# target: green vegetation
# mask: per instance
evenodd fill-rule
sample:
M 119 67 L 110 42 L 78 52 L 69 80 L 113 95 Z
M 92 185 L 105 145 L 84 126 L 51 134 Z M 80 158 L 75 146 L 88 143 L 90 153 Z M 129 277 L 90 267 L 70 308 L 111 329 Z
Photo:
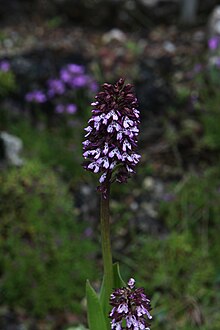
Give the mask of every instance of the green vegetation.
M 154 328 L 173 330 L 177 329 L 218 329 L 220 325 L 218 309 L 220 302 L 219 288 L 220 270 L 219 230 L 220 230 L 219 216 L 220 212 L 220 171 L 216 168 L 201 175 L 191 175 L 176 186 L 169 188 L 176 194 L 173 201 L 161 203 L 160 214 L 168 230 L 167 235 L 160 237 L 145 237 L 141 236 L 132 252 L 132 257 L 135 261 L 135 272 L 139 277 L 141 284 L 149 290 L 152 297 L 155 322 Z
M 5 97 L 7 96 L 11 93 L 15 91 L 16 91 L 17 86 L 16 84 L 15 77 L 12 71 L 5 72 L 1 71 L 0 71 L 0 99 L 1 97 Z
M 175 158 L 170 165 L 179 178 L 170 179 L 169 192 L 175 197 L 168 201 L 161 201 L 158 210 L 158 217 L 164 230 L 162 234 L 144 235 L 135 223 L 136 204 L 132 211 L 129 207 L 132 202 L 142 198 L 139 188 L 145 178 L 158 175 L 153 165 L 147 160 L 147 150 L 143 141 L 142 164 L 137 171 L 137 177 L 126 185 L 114 186 L 112 192 L 111 210 L 112 214 L 112 231 L 117 252 L 113 252 L 116 259 L 120 260 L 123 276 L 125 280 L 132 276 L 136 279 L 138 286 L 144 286 L 152 299 L 154 319 L 151 330 L 220 330 L 220 245 L 219 241 L 220 223 L 220 174 L 219 165 L 220 135 L 219 88 L 218 84 L 219 69 L 214 69 L 207 75 L 207 70 L 203 70 L 191 81 L 175 87 L 177 102 L 160 119 L 164 130 L 161 135 L 168 154 L 167 158 Z M 71 118 L 54 114 L 47 117 L 40 105 L 32 112 L 14 113 L 7 109 L 0 109 L 0 131 L 5 130 L 21 138 L 24 144 L 23 157 L 25 161 L 24 166 L 18 169 L 9 167 L 0 172 L 0 304 L 25 308 L 31 315 L 44 317 L 49 313 L 70 311 L 77 315 L 84 323 L 82 303 L 85 292 L 85 280 L 88 278 L 99 286 L 99 262 L 95 253 L 97 247 L 91 239 L 84 237 L 85 223 L 80 222 L 74 204 L 74 191 L 81 184 L 95 179 L 84 173 L 81 165 L 82 159 L 81 138 L 88 113 L 88 108 Z M 15 90 L 14 79 L 10 71 L 0 73 L 0 97 L 8 96 Z M 196 100 L 189 112 L 188 108 L 192 97 L 196 96 Z M 135 53 L 134 45 L 128 42 L 127 48 Z M 55 20 L 47 23 L 52 27 L 60 23 Z M 36 122 L 33 122 L 34 111 L 39 111 Z M 159 155 L 155 163 L 163 162 L 163 156 Z M 123 246 L 123 240 L 127 240 L 125 251 L 119 247 Z M 165 170 L 160 179 L 166 181 Z M 82 110 L 86 102 L 82 95 Z M 72 329 L 85 329 L 80 326 Z
M 12 306 L 19 306 L 24 308 L 35 315 L 44 316 L 49 312 L 68 310 L 76 312 L 80 310 L 80 302 L 83 298 L 85 281 L 87 277 L 94 278 L 95 270 L 94 266 L 90 259 L 94 251 L 94 245 L 83 237 L 83 226 L 77 222 L 76 215 L 74 211 L 74 204 L 65 184 L 60 180 L 54 172 L 35 160 L 28 162 L 20 169 L 10 169 L 5 173 L 0 174 L 0 216 L 1 220 L 0 235 L 0 265 L 1 279 L 0 286 L 1 294 L 0 303 Z

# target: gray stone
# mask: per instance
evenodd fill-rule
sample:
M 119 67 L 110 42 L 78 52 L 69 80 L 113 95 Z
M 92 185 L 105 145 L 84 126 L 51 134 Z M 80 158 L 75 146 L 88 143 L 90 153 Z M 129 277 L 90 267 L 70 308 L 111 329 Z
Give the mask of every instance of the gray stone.
M 23 164 L 23 160 L 20 157 L 20 153 L 23 147 L 23 143 L 22 143 L 21 139 L 6 132 L 1 132 L 0 135 L 1 146 L 2 150 L 1 153 L 2 163 L 7 163 L 5 164 L 16 166 L 20 166 Z
M 180 7 L 181 11 L 180 15 L 180 19 L 183 24 L 190 25 L 196 23 L 196 16 L 199 3 L 198 0 L 181 0 L 180 3 Z
M 122 31 L 119 29 L 113 28 L 115 29 L 112 29 L 103 35 L 103 40 L 105 43 L 109 43 L 113 41 L 115 41 L 122 42 L 122 43 L 126 41 L 126 34 Z
M 220 36 L 220 5 L 215 7 L 210 16 L 209 22 L 208 24 L 209 36 L 210 38 L 216 36 Z

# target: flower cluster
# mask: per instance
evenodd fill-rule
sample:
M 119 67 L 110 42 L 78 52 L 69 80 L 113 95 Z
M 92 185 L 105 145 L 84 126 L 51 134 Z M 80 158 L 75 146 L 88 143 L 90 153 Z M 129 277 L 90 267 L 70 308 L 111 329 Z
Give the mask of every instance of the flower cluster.
M 86 74 L 84 66 L 76 64 L 68 64 L 60 70 L 58 78 L 54 78 L 48 79 L 46 83 L 46 87 L 45 91 L 39 90 L 35 90 L 26 94 L 25 99 L 27 102 L 34 103 L 41 103 L 50 102 L 54 103 L 55 108 L 55 112 L 60 114 L 65 112 L 70 114 L 74 114 L 77 110 L 77 106 L 71 102 L 77 98 L 77 92 L 81 89 L 85 90 L 88 94 L 91 92 L 96 92 L 98 88 L 96 83 L 92 76 Z M 72 103 L 64 104 L 67 99 Z
M 72 89 L 85 88 L 87 88 L 94 92 L 98 91 L 97 90 L 97 85 L 93 78 L 87 74 L 85 73 L 85 69 L 83 66 L 75 64 L 69 64 L 65 66 L 65 67 L 61 69 L 60 74 L 60 78 L 63 83 L 67 84 L 68 87 Z
M 150 327 L 149 320 L 153 319 L 150 313 L 151 308 L 150 305 L 150 299 L 146 295 L 143 288 L 139 288 L 135 289 L 135 281 L 132 277 L 128 282 L 127 287 L 119 288 L 114 291 L 111 295 L 110 300 L 110 305 L 113 307 L 109 315 L 111 322 L 111 329 L 120 330 L 124 329 L 137 330 L 150 330 L 149 325 Z
M 46 96 L 43 92 L 39 90 L 35 90 L 35 91 L 27 93 L 25 97 L 25 100 L 28 102 L 41 103 L 45 103 L 47 101 L 47 97 Z
M 134 169 L 140 159 L 140 155 L 135 152 L 137 145 L 137 138 L 139 131 L 139 114 L 137 100 L 132 91 L 132 87 L 129 83 L 125 85 L 122 78 L 114 85 L 105 83 L 103 86 L 103 91 L 99 92 L 95 98 L 96 100 L 91 105 L 94 107 L 92 111 L 92 116 L 89 122 L 89 126 L 85 128 L 86 134 L 86 139 L 83 143 L 83 155 L 86 160 L 84 164 L 84 168 L 93 172 L 102 174 L 99 180 L 101 185 L 97 188 L 105 194 L 107 182 L 115 180 L 121 183 L 126 182 L 130 174 L 134 172 Z M 114 177 L 111 175 L 114 171 Z

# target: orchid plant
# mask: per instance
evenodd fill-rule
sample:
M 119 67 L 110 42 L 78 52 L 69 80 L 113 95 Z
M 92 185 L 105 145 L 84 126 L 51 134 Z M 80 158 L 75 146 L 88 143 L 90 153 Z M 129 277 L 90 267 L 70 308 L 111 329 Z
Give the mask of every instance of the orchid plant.
M 104 89 L 96 95 L 95 100 L 91 105 L 93 106 L 92 115 L 85 129 L 86 133 L 85 137 L 86 139 L 83 143 L 84 168 L 89 171 L 100 174 L 98 190 L 101 194 L 100 213 L 103 264 L 104 266 L 104 276 L 100 294 L 98 296 L 88 281 L 86 286 L 88 315 L 88 322 L 90 330 L 106 330 L 110 329 L 120 330 L 124 329 L 137 330 L 142 329 L 149 330 L 150 309 L 150 300 L 145 294 L 143 288 L 135 289 L 135 281 L 132 277 L 126 285 L 121 277 L 118 264 L 112 264 L 112 256 L 110 234 L 109 211 L 110 189 L 113 182 L 125 183 L 130 176 L 135 172 L 135 168 L 139 161 L 141 156 L 137 153 L 137 141 L 139 130 L 140 116 L 137 99 L 132 91 L 132 85 L 126 84 L 122 78 L 114 85 L 105 83 L 102 87 Z

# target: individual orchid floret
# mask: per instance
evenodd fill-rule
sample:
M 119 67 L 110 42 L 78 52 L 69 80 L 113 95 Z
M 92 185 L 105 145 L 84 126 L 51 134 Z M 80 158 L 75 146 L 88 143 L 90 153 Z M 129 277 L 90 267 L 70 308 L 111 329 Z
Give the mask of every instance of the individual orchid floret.
M 116 289 L 110 296 L 110 305 L 113 307 L 109 315 L 111 322 L 111 329 L 120 330 L 126 329 L 133 330 L 150 330 L 149 326 L 150 326 L 149 320 L 153 319 L 150 313 L 151 308 L 150 303 L 150 299 L 146 295 L 143 288 L 139 288 L 135 289 L 135 280 L 131 277 L 128 282 L 126 287 Z
M 124 79 L 121 78 L 115 85 L 104 83 L 103 90 L 96 95 L 95 100 L 91 105 L 93 105 L 92 116 L 89 120 L 89 124 L 85 129 L 86 133 L 85 137 L 87 142 L 83 144 L 83 155 L 85 159 L 84 166 L 85 169 L 101 174 L 99 181 L 100 182 L 99 191 L 105 194 L 107 184 L 116 180 L 121 183 L 126 182 L 128 177 L 134 172 L 134 169 L 140 159 L 140 155 L 136 152 L 137 146 L 137 139 L 139 131 L 139 113 L 137 100 L 132 91 L 132 85 L 124 83 Z M 99 150 L 98 154 L 92 151 Z

